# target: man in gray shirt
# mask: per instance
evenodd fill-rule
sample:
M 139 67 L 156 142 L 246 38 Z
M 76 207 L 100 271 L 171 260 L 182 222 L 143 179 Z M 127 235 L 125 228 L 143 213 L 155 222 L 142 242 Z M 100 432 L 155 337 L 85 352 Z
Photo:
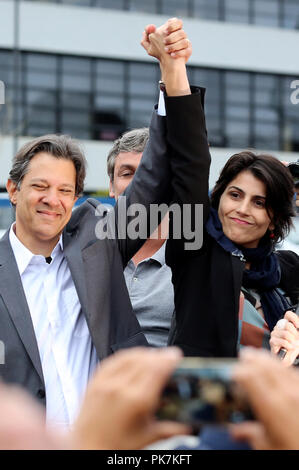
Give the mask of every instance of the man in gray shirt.
M 171 279 L 171 270 L 165 263 L 165 242 L 168 232 L 168 216 L 166 215 L 158 228 L 129 262 L 124 271 L 125 278 L 131 302 L 135 313 L 148 342 L 151 346 L 162 347 L 167 345 L 169 331 L 174 309 L 173 290 Z M 107 169 L 110 180 L 110 196 L 117 200 L 119 196 L 131 182 L 140 162 L 142 154 L 149 137 L 148 127 L 132 130 L 123 134 L 123 136 L 116 140 L 107 157 Z

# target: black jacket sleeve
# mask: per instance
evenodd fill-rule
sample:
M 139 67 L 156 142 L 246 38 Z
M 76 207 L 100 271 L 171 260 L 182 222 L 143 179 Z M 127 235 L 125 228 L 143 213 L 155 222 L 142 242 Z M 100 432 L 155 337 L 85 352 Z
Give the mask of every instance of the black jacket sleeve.
M 173 136 L 170 143 L 171 147 L 171 157 L 170 162 L 172 177 L 172 184 L 174 199 L 174 203 L 179 205 L 181 209 L 181 218 L 179 224 L 174 216 L 170 211 L 170 232 L 166 252 L 166 260 L 168 265 L 172 267 L 178 263 L 184 262 L 185 257 L 194 257 L 202 247 L 204 232 L 204 226 L 209 214 L 210 205 L 209 200 L 209 174 L 211 161 L 204 112 L 204 100 L 205 90 L 201 88 L 192 88 L 193 95 L 188 96 L 189 100 L 182 112 L 178 112 L 175 98 L 166 100 L 166 109 L 167 131 Z M 190 238 L 193 232 L 194 238 Z

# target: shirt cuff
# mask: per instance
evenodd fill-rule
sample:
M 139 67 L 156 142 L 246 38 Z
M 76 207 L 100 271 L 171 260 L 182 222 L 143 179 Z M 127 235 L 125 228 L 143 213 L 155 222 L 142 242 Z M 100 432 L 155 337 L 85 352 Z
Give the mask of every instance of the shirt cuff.
M 166 110 L 165 106 L 164 93 L 160 90 L 158 106 L 158 110 L 157 111 L 158 115 L 162 116 L 166 116 Z

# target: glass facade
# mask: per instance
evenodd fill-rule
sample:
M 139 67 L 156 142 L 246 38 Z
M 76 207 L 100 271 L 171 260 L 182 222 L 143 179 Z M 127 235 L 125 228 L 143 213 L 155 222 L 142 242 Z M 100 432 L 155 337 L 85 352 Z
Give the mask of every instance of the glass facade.
M 274 27 L 279 27 L 293 29 L 299 29 L 299 0 L 148 0 L 144 1 L 136 0 L 35 0 L 41 2 L 51 2 L 76 6 L 98 7 L 111 9 L 133 11 L 146 13 L 161 14 L 169 16 L 201 18 L 201 19 L 253 24 Z
M 153 107 L 158 97 L 157 83 L 160 77 L 159 67 L 155 64 L 126 61 L 22 52 L 19 57 L 18 75 L 16 72 L 16 59 L 13 52 L 0 50 L 0 78 L 6 85 L 6 100 L 5 105 L 0 106 L 0 134 L 11 134 L 15 132 L 19 135 L 37 136 L 48 133 L 65 133 L 81 139 L 113 140 L 125 130 L 148 125 Z M 293 90 L 290 84 L 297 78 L 267 74 L 189 67 L 188 71 L 190 83 L 207 87 L 206 98 L 206 114 L 210 145 L 218 147 L 253 148 L 292 151 L 299 151 L 299 105 L 292 104 L 291 97 Z

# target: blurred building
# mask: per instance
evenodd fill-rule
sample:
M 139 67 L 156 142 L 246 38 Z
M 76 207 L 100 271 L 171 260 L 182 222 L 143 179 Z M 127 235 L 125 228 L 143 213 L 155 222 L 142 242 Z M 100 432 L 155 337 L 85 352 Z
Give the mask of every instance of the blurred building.
M 0 186 L 4 187 L 14 150 L 27 138 L 47 133 L 66 133 L 83 140 L 89 164 L 86 188 L 89 192 L 107 188 L 106 156 L 112 141 L 126 129 L 148 125 L 153 105 L 158 96 L 159 68 L 155 61 L 148 57 L 140 45 L 141 34 L 145 25 L 151 23 L 159 25 L 169 17 L 176 16 L 183 18 L 185 28 L 193 44 L 193 53 L 188 70 L 191 83 L 207 86 L 206 107 L 207 123 L 213 161 L 211 175 L 211 185 L 226 160 L 234 151 L 249 147 L 272 152 L 280 158 L 289 161 L 297 159 L 299 151 L 299 104 L 292 103 L 291 97 L 297 90 L 290 87 L 299 79 L 298 47 L 299 43 L 299 0 L 35 0 L 0 0 L 1 27 L 0 32 L 0 79 L 5 83 L 5 104 L 0 106 Z

